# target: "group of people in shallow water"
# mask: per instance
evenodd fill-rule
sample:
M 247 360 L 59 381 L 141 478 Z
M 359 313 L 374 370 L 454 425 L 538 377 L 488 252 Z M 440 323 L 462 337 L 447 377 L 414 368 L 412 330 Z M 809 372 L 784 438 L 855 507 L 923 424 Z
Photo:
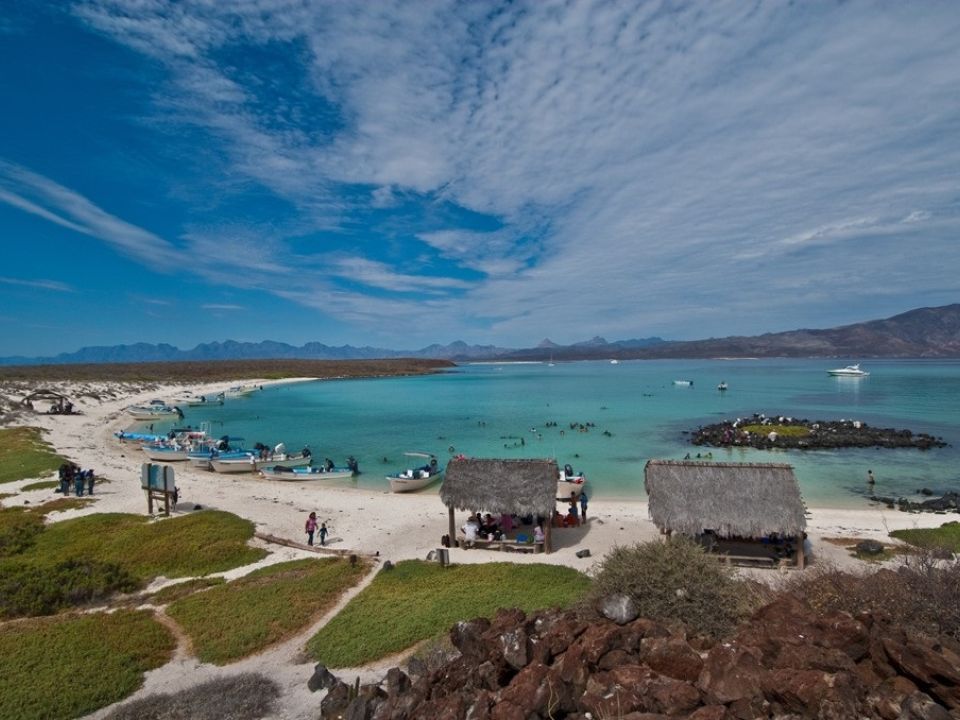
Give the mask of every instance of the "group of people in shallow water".
M 96 477 L 92 469 L 83 470 L 74 463 L 62 463 L 58 470 L 59 486 L 55 491 L 60 493 L 65 497 L 71 493 L 71 487 L 77 497 L 83 497 L 86 488 L 87 495 L 93 495 Z

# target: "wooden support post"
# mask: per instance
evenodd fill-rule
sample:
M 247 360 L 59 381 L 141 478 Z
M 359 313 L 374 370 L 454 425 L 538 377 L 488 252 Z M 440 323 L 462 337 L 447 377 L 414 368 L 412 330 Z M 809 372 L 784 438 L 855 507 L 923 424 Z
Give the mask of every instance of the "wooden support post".
M 804 539 L 802 533 L 797 538 L 797 552 L 796 563 L 798 569 L 803 570 L 805 566 L 805 562 Z
M 455 525 L 455 511 L 453 506 L 449 506 L 449 519 L 448 530 L 450 543 L 450 547 L 455 547 L 455 543 L 457 542 L 457 537 Z
M 552 552 L 552 532 L 553 518 L 555 511 L 551 511 L 547 519 L 544 534 L 544 551 L 547 555 Z

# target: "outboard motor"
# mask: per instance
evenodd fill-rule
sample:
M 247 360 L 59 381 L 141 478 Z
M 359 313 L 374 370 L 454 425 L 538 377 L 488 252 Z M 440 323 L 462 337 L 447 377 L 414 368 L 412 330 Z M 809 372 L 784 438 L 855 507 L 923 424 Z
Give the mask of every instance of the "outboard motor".
M 566 464 L 564 467 L 564 471 L 565 475 L 566 478 L 570 478 L 574 476 L 573 468 L 570 464 Z

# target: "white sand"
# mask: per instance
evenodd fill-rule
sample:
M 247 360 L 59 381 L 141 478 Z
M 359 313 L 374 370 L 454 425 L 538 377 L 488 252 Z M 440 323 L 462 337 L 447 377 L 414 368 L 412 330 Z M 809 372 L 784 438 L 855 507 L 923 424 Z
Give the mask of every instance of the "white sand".
M 243 475 L 225 475 L 190 469 L 182 462 L 176 465 L 180 512 L 190 512 L 195 505 L 229 511 L 255 522 L 258 531 L 300 542 L 304 541 L 303 526 L 307 513 L 314 511 L 330 530 L 333 548 L 379 555 L 380 561 L 424 558 L 447 531 L 447 511 L 435 494 L 394 495 L 385 490 L 376 492 L 322 483 L 274 482 Z M 120 443 L 112 434 L 131 423 L 123 408 L 157 397 L 182 397 L 187 389 L 197 394 L 215 394 L 233 383 L 198 386 L 125 386 L 120 393 L 116 385 L 86 383 L 60 386 L 61 391 L 74 399 L 80 415 L 27 415 L 16 422 L 45 428 L 50 444 L 83 468 L 91 468 L 111 482 L 96 486 L 96 503 L 85 509 L 53 514 L 51 522 L 94 512 L 146 513 L 146 501 L 139 482 L 140 466 L 147 458 L 134 443 Z M 145 686 L 131 697 L 138 698 L 157 692 L 173 692 L 213 678 L 249 671 L 265 673 L 283 687 L 278 718 L 317 718 L 320 696 L 311 694 L 305 686 L 314 666 L 302 654 L 304 643 L 324 623 L 325 618 L 300 635 L 261 654 L 223 668 L 202 664 L 181 652 L 165 666 L 147 674 Z M 609 548 L 657 537 L 659 533 L 648 518 L 646 502 L 590 500 L 588 524 L 580 528 L 554 531 L 555 553 L 539 555 L 451 549 L 451 561 L 458 563 L 498 561 L 556 563 L 587 571 Z M 815 560 L 843 567 L 860 566 L 842 547 L 825 542 L 821 538 L 854 537 L 889 541 L 888 534 L 893 529 L 938 526 L 950 518 L 932 514 L 908 514 L 874 506 L 856 510 L 812 508 L 808 517 L 809 550 Z M 260 565 L 314 554 L 271 544 L 271 555 Z M 50 491 L 31 491 L 3 501 L 10 505 L 28 500 L 34 504 L 58 497 Z M 362 672 L 364 681 L 382 674 L 391 663 L 381 663 Z M 116 396 L 101 401 L 80 392 L 110 390 Z M 0 492 L 11 492 L 30 481 L 0 485 Z M 592 558 L 576 558 L 575 551 L 586 548 L 591 550 Z M 251 570 L 246 568 L 224 574 L 232 578 Z M 343 674 L 351 680 L 359 670 Z M 9 388 L 0 388 L 0 395 L 11 393 Z M 104 710 L 90 717 L 103 717 Z M 466 518 L 458 515 L 458 526 Z

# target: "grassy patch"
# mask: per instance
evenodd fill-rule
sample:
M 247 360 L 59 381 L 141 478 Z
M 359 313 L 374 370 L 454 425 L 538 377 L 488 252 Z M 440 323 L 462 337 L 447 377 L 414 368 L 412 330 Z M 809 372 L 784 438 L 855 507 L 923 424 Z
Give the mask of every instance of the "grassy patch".
M 191 638 L 198 658 L 205 662 L 224 664 L 258 651 L 302 628 L 329 608 L 346 589 L 358 582 L 366 570 L 362 563 L 352 565 L 345 559 L 332 558 L 320 560 L 307 559 L 287 562 L 261 569 L 235 581 L 177 601 L 167 607 L 167 614 L 176 620 Z
M 398 563 L 393 570 L 380 572 L 370 585 L 366 588 L 308 642 L 308 649 L 315 658 L 331 667 L 353 667 L 396 653 L 445 631 L 456 621 L 491 615 L 500 607 L 519 607 L 527 611 L 571 604 L 585 594 L 590 582 L 587 577 L 573 569 L 554 565 L 497 563 L 441 567 L 437 564 L 411 560 Z
M 16 427 L 0 429 L 0 483 L 32 478 L 42 477 L 58 469 L 65 460 L 54 452 L 49 444 L 42 439 L 41 429 L 33 427 Z
M 896 538 L 916 547 L 927 549 L 946 549 L 954 553 L 960 553 L 960 522 L 953 521 L 944 524 L 937 528 L 913 529 L 897 530 L 890 532 L 890 536 Z
M 140 686 L 146 670 L 158 667 L 170 659 L 175 643 L 168 631 L 153 619 L 150 612 L 122 610 L 115 613 L 41 619 L 0 625 L 0 717 L 22 720 L 40 720 L 78 717 L 123 699 Z
M 197 592 L 217 585 L 221 585 L 226 582 L 224 578 L 219 576 L 207 577 L 195 578 L 165 587 L 149 596 L 148 600 L 151 604 L 158 605 L 164 605 L 168 604 Z
M 807 437 L 810 433 L 810 429 L 801 425 L 776 425 L 770 424 L 766 425 L 758 424 L 744 425 L 741 429 L 753 434 L 757 434 L 766 436 L 771 432 L 776 432 L 779 436 L 788 437 Z
M 156 576 L 176 577 L 202 575 L 223 571 L 259 560 L 267 554 L 264 550 L 246 546 L 254 531 L 251 523 L 228 513 L 208 511 L 157 522 L 141 516 L 121 514 L 95 514 L 45 525 L 41 517 L 52 509 L 61 509 L 81 500 L 65 498 L 32 509 L 16 508 L 0 510 L 0 617 L 53 613 L 78 604 L 101 600 L 118 591 L 130 592 Z
M 21 492 L 25 492 L 37 490 L 53 489 L 59 487 L 59 481 L 55 480 L 49 481 L 40 481 L 27 484 L 20 488 Z

